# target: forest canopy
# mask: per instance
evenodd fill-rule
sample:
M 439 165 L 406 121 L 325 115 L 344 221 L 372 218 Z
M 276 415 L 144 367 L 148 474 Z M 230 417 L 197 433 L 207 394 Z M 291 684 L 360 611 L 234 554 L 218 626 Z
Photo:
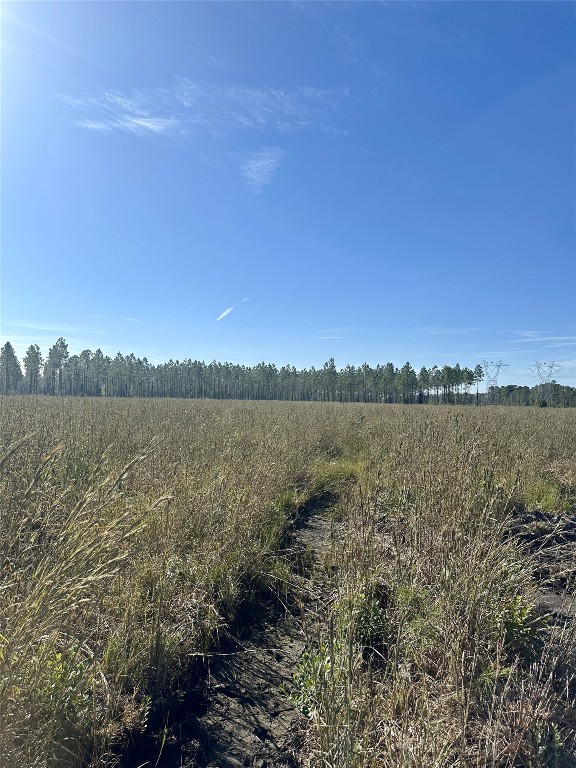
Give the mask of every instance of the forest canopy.
M 486 378 L 482 366 L 478 365 L 473 369 L 456 365 L 421 367 L 418 371 L 407 361 L 400 369 L 390 362 L 371 366 L 366 363 L 337 369 L 333 357 L 320 368 L 297 369 L 289 364 L 281 367 L 263 362 L 253 366 L 185 359 L 154 365 L 144 358 L 118 352 L 113 359 L 98 349 L 94 352 L 88 349 L 70 356 L 66 340 L 60 336 L 44 358 L 38 345 L 30 345 L 21 365 L 10 342 L 6 342 L 0 351 L 0 394 L 32 394 L 109 397 L 162 397 L 228 399 L 427 404 L 498 404 L 576 407 L 576 388 L 554 382 L 532 387 L 510 384 L 480 392 L 480 384 Z

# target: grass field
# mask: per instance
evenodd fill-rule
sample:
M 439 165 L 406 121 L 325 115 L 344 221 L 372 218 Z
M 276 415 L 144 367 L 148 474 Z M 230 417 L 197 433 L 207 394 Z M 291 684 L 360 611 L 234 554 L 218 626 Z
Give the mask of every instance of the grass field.
M 564 595 L 571 592 L 574 574 L 565 555 L 573 540 L 558 543 L 553 528 L 573 520 L 576 495 L 576 411 L 559 409 L 474 408 L 176 400 L 0 397 L 0 764 L 5 767 L 113 765 L 122 745 L 187 684 L 197 659 L 217 646 L 238 613 L 266 594 L 287 595 L 292 577 L 282 544 L 303 502 L 328 489 L 337 500 L 330 513 L 342 530 L 334 595 L 320 632 L 295 671 L 293 697 L 308 718 L 309 734 L 302 760 L 312 766 L 438 766 L 565 766 L 574 765 L 576 644 L 572 625 L 542 608 L 541 591 L 552 587 L 534 578 L 537 553 L 530 540 L 554 541 L 563 570 L 557 575 Z M 529 536 L 517 536 L 517 521 L 536 509 L 547 514 L 543 522 L 529 520 Z

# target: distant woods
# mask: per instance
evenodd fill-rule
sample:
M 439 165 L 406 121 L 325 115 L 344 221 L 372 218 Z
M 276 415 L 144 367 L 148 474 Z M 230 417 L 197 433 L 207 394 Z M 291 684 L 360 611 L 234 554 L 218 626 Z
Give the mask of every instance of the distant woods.
M 9 341 L 0 349 L 0 394 L 32 394 L 111 397 L 157 397 L 303 401 L 422 404 L 498 404 L 576 407 L 576 388 L 555 383 L 532 387 L 511 385 L 490 388 L 489 392 L 480 392 L 480 384 L 484 379 L 484 371 L 479 365 L 472 369 L 458 365 L 415 369 L 408 361 L 400 368 L 388 363 L 373 367 L 367 364 L 336 369 L 333 357 L 320 368 L 298 369 L 289 365 L 281 367 L 263 362 L 253 366 L 193 360 L 173 361 L 156 365 L 143 358 L 117 353 L 114 359 L 97 350 L 85 350 L 77 355 L 69 355 L 67 342 L 60 337 L 44 358 L 38 345 L 30 345 L 21 365 Z

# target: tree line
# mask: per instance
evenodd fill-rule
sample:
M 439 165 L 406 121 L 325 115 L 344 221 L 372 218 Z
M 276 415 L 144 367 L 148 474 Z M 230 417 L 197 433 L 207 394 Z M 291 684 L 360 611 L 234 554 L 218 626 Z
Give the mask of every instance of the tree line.
M 263 362 L 253 366 L 185 359 L 154 365 L 144 358 L 118 353 L 112 358 L 97 350 L 86 350 L 70 356 L 66 339 L 60 337 L 44 358 L 38 345 L 29 345 L 23 360 L 23 369 L 10 342 L 6 342 L 0 351 L 0 394 L 14 394 L 119 397 L 158 397 L 382 403 L 461 404 L 498 404 L 576 406 L 576 388 L 560 386 L 554 382 L 546 387 L 493 387 L 486 393 L 479 393 L 479 385 L 484 379 L 484 372 L 480 364 L 473 369 L 459 365 L 414 369 L 409 361 L 399 368 L 390 363 L 375 365 L 348 366 L 337 370 L 333 357 L 320 368 L 297 369 L 289 365 L 281 367 Z

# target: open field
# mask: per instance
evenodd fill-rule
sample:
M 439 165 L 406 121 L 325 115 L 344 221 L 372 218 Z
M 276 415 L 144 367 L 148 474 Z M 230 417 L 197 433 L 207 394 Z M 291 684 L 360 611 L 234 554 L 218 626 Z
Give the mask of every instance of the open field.
M 177 736 L 171 712 L 192 706 L 205 684 L 207 658 L 232 641 L 238 622 L 257 618 L 264 603 L 305 615 L 311 604 L 304 594 L 305 556 L 295 554 L 302 514 L 315 517 L 328 539 L 308 538 L 309 558 L 316 561 L 314 616 L 285 693 L 286 703 L 300 712 L 300 737 L 288 761 L 267 764 L 374 768 L 464 766 L 575 766 L 576 645 L 573 620 L 576 476 L 576 411 L 566 409 L 421 407 L 349 404 L 29 397 L 0 397 L 0 765 L 5 766 L 112 766 L 142 732 L 158 731 L 158 746 L 150 765 Z M 173 765 L 206 766 L 201 752 Z

